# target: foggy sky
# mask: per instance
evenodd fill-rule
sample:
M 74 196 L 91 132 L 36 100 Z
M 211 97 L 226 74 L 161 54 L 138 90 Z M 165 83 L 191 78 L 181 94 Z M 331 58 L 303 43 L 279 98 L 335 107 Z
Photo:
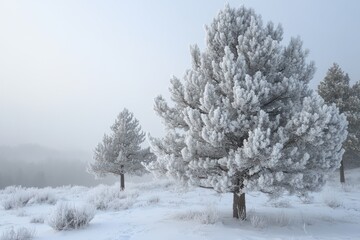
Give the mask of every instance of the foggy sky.
M 350 1 L 316 1 L 306 0 L 294 2 L 285 0 L 263 1 L 211 1 L 207 0 L 157 1 L 69 1 L 11 1 L 0 1 L 0 145 L 14 145 L 28 143 L 34 143 L 57 149 L 79 149 L 91 152 L 113 122 L 117 114 L 125 107 L 132 111 L 139 120 L 144 130 L 156 136 L 161 136 L 163 127 L 160 120 L 153 111 L 153 99 L 160 94 L 168 97 L 169 80 L 172 75 L 182 77 L 186 69 L 190 67 L 189 45 L 198 44 L 203 50 L 205 39 L 204 25 L 209 24 L 218 11 L 224 7 L 227 2 L 232 6 L 240 6 L 253 7 L 257 13 L 262 15 L 264 21 L 272 21 L 276 24 L 281 23 L 284 29 L 284 42 L 288 42 L 291 36 L 300 36 L 304 43 L 304 47 L 310 50 L 309 60 L 315 60 L 317 72 L 310 85 L 315 88 L 333 62 L 337 62 L 353 81 L 360 80 L 360 30 L 360 2 L 356 0 Z

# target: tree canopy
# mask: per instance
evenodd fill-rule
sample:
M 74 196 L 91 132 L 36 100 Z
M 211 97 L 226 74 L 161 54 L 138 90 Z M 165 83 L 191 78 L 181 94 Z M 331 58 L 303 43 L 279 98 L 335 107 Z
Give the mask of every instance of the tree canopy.
M 162 138 L 150 138 L 152 149 L 158 160 L 146 166 L 149 170 L 164 174 L 193 185 L 213 189 L 219 192 L 232 192 L 237 196 L 249 191 L 258 190 L 274 196 L 285 192 L 301 195 L 320 188 L 325 182 L 327 173 L 338 168 L 343 152 L 342 143 L 346 137 L 347 122 L 336 107 L 324 104 L 324 100 L 307 86 L 314 73 L 314 64 L 305 62 L 308 52 L 303 49 L 301 40 L 293 37 L 287 46 L 282 45 L 282 26 L 276 26 L 271 22 L 264 24 L 260 16 L 251 9 L 243 7 L 237 9 L 227 6 L 214 19 L 210 25 L 206 27 L 206 47 L 202 52 L 197 45 L 191 47 L 192 67 L 186 71 L 182 81 L 176 77 L 172 78 L 170 90 L 172 106 L 161 95 L 155 99 L 155 111 L 161 117 L 166 129 L 166 135 Z
M 89 171 L 99 177 L 103 177 L 107 174 L 121 175 L 121 188 L 124 188 L 124 173 L 133 174 L 142 174 L 145 170 L 142 163 L 151 160 L 155 157 L 150 153 L 149 149 L 142 149 L 141 145 L 145 139 L 145 134 L 141 129 L 139 122 L 129 110 L 125 109 L 117 116 L 114 124 L 111 127 L 111 134 L 109 135 L 105 134 L 102 141 L 97 146 L 95 149 L 94 158 L 94 162 L 90 164 Z

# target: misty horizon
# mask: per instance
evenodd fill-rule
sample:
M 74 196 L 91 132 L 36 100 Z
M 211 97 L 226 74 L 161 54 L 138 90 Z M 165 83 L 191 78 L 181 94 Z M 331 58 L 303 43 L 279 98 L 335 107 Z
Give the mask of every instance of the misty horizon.
M 0 161 L 1 165 L 0 172 L 0 189 L 4 188 L 8 186 L 15 185 L 26 187 L 55 187 L 69 185 L 96 186 L 101 183 L 112 184 L 117 180 L 112 176 L 102 179 L 97 179 L 91 174 L 86 171 L 89 162 L 92 158 L 89 153 L 78 151 L 63 151 L 51 149 L 38 145 L 29 144 L 10 147 L 6 146 L 0 146 Z

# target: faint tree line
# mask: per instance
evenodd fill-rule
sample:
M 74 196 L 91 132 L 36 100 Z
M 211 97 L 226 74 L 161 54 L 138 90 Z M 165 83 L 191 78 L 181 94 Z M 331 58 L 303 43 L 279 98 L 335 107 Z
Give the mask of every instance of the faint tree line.
M 20 185 L 26 187 L 44 187 L 49 186 L 54 187 L 66 185 L 74 185 L 93 186 L 101 183 L 97 180 L 96 180 L 89 174 L 85 170 L 87 163 L 77 160 L 59 160 L 51 159 L 34 162 L 29 162 L 25 160 L 12 160 L 0 159 L 0 188 L 4 188 L 11 185 Z M 107 178 L 101 182 L 113 183 L 115 179 L 111 178 Z

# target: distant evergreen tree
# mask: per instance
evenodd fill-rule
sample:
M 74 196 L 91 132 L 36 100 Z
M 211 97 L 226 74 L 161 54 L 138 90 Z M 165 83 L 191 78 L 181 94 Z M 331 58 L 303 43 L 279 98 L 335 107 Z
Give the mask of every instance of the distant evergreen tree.
M 324 99 L 327 104 L 335 104 L 339 108 L 340 112 L 346 115 L 348 122 L 348 135 L 344 145 L 345 153 L 341 162 L 340 171 L 340 182 L 345 182 L 344 163 L 352 161 L 355 155 L 359 155 L 360 151 L 360 136 L 359 132 L 360 124 L 360 100 L 359 83 L 357 83 L 351 87 L 350 84 L 350 79 L 347 73 L 342 70 L 338 64 L 334 63 L 332 67 L 330 67 L 325 77 L 318 87 L 318 94 Z
M 150 138 L 151 147 L 158 160 L 146 166 L 149 170 L 172 177 L 196 186 L 213 189 L 219 192 L 233 192 L 233 217 L 246 219 L 245 192 L 258 190 L 276 197 L 284 192 L 301 195 L 311 191 L 318 190 L 324 185 L 327 173 L 338 168 L 343 153 L 342 144 L 346 137 L 346 121 L 335 106 L 327 106 L 321 98 L 307 86 L 314 73 L 314 65 L 306 63 L 307 51 L 302 50 L 302 43 L 298 38 L 292 39 L 287 47 L 281 45 L 283 31 L 280 26 L 276 27 L 272 23 L 264 24 L 259 16 L 251 9 L 244 8 L 234 9 L 226 6 L 206 29 L 206 48 L 202 53 L 197 46 L 191 48 L 192 66 L 186 73 L 182 82 L 176 78 L 172 78 L 170 90 L 174 106 L 170 106 L 160 95 L 155 102 L 155 110 L 162 119 L 166 127 L 166 135 L 163 139 Z
M 145 135 L 141 129 L 138 120 L 134 118 L 133 114 L 126 109 L 124 109 L 118 116 L 111 128 L 112 132 L 111 135 L 104 135 L 102 142 L 99 143 L 95 150 L 94 159 L 95 161 L 89 165 L 89 172 L 93 173 L 97 176 L 102 177 L 109 174 L 120 175 L 120 189 L 124 191 L 125 185 L 125 173 L 132 174 L 142 174 L 145 170 L 142 163 L 153 159 L 154 155 L 150 153 L 149 148 L 145 149 L 140 148 L 145 138 Z
M 349 143 L 349 147 L 350 151 L 352 151 L 356 157 L 355 162 L 352 158 L 348 160 L 353 160 L 353 164 L 358 167 L 359 165 L 360 167 L 360 81 L 357 81 L 351 88 L 350 93 L 349 110 L 351 113 L 348 118 L 349 124 L 348 133 L 349 131 L 349 139 L 350 137 Z

